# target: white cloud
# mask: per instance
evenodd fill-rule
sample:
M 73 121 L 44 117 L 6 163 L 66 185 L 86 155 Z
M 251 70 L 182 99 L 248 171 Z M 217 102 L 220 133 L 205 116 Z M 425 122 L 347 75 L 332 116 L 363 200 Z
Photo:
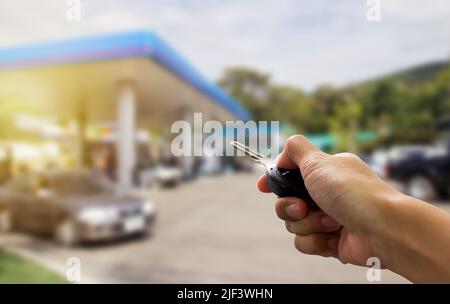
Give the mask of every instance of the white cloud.
M 366 0 L 341 1 L 263 0 L 246 1 L 238 0 L 221 1 L 217 0 L 201 1 L 164 0 L 156 1 L 82 0 L 83 8 L 82 22 L 78 24 L 65 21 L 65 0 L 16 0 L 0 3 L 0 45 L 78 35 L 86 35 L 137 28 L 151 28 L 163 37 L 211 79 L 217 79 L 225 67 L 243 64 L 273 73 L 275 81 L 288 83 L 310 89 L 323 82 L 330 82 L 338 85 L 357 80 L 368 78 L 400 68 L 431 60 L 445 58 L 450 53 L 450 6 L 447 0 L 435 0 L 431 3 L 424 0 L 382 0 L 382 21 L 373 23 L 366 21 Z

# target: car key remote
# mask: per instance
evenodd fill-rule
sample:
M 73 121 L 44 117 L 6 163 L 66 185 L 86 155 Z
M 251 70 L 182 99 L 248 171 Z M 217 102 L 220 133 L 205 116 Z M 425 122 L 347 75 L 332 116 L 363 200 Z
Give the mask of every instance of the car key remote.
M 274 161 L 252 150 L 248 147 L 236 141 L 232 141 L 230 144 L 237 150 L 242 152 L 253 160 L 264 166 L 266 170 L 266 176 L 268 185 L 271 191 L 279 197 L 297 197 L 305 201 L 305 202 L 311 210 L 321 210 L 310 196 L 304 184 L 304 182 L 299 169 L 285 169 L 277 167 Z

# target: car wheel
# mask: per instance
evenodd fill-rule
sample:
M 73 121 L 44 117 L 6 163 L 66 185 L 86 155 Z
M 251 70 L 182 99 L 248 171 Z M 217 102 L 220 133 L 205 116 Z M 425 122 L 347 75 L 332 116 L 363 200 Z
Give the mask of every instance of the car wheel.
M 408 194 L 422 200 L 434 200 L 438 198 L 438 193 L 435 187 L 430 179 L 424 176 L 420 175 L 416 175 L 411 178 L 408 185 Z
M 55 231 L 55 238 L 58 243 L 64 246 L 71 247 L 77 245 L 79 242 L 79 235 L 77 229 L 77 228 L 74 222 L 70 220 L 65 220 L 58 224 Z
M 0 233 L 4 233 L 8 232 L 12 230 L 12 220 L 11 215 L 9 211 L 3 210 L 4 211 L 0 211 Z

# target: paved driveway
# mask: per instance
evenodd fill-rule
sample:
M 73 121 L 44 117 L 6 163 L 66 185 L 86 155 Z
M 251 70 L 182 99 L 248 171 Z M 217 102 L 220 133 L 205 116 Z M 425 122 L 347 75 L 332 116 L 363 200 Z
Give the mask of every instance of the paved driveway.
M 1 237 L 1 246 L 37 260 L 58 271 L 65 273 L 67 259 L 73 256 L 80 257 L 82 265 L 82 282 L 89 282 L 172 283 L 314 283 L 352 282 L 359 283 L 366 283 L 366 268 L 340 264 L 337 260 L 298 254 L 294 249 L 291 235 L 286 232 L 283 223 L 274 216 L 273 203 L 273 196 L 256 192 L 254 184 L 257 174 L 241 174 L 207 178 L 184 184 L 175 190 L 152 190 L 147 193 L 156 203 L 158 210 L 158 222 L 153 236 L 146 239 L 135 239 L 103 245 L 98 245 L 75 249 L 61 248 L 50 241 L 36 238 L 21 234 L 13 234 Z M 382 281 L 391 283 L 407 281 L 388 271 L 382 271 Z M 450 205 L 440 204 L 449 211 Z

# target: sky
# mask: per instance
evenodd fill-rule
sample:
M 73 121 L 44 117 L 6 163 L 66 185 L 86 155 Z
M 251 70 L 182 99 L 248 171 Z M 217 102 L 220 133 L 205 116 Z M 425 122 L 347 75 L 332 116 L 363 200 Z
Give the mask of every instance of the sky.
M 218 80 L 225 68 L 235 66 L 248 66 L 271 74 L 273 82 L 296 86 L 309 91 L 324 83 L 338 86 L 375 77 L 415 65 L 437 60 L 448 59 L 450 55 L 450 0 L 380 0 L 381 18 L 379 22 L 368 22 L 366 15 L 369 8 L 366 0 L 160 0 L 81 0 L 81 21 L 71 23 L 67 18 L 68 0 L 0 0 L 0 47 L 62 38 L 95 35 L 137 29 L 148 29 L 157 33 L 189 61 L 210 80 Z

